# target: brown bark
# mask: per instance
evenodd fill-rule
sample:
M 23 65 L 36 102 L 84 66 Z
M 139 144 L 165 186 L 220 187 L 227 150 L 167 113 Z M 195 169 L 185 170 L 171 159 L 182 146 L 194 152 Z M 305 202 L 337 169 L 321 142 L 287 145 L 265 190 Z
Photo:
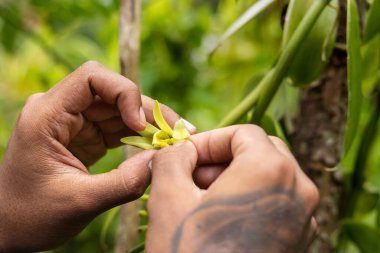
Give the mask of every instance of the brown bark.
M 308 175 L 315 182 L 319 189 L 321 199 L 315 215 L 319 227 L 315 238 L 309 250 L 310 253 L 328 253 L 333 251 L 333 247 L 331 243 L 332 234 L 339 228 L 339 220 L 343 211 L 341 206 L 343 196 L 342 171 L 339 165 L 343 150 L 343 137 L 346 120 L 347 110 L 347 55 L 344 49 L 346 44 L 346 0 L 340 0 L 340 13 L 337 42 L 341 46 L 333 52 L 330 62 L 321 76 L 320 79 L 301 91 L 300 102 L 300 110 L 298 115 L 294 120 L 294 131 L 291 137 L 291 142 L 296 156 L 301 166 Z M 360 9 L 366 6 L 359 3 Z
M 139 66 L 140 44 L 140 27 L 141 5 L 141 0 L 122 0 L 121 2 L 119 31 L 119 41 L 120 59 L 121 73 L 128 78 L 137 84 L 139 79 Z M 135 245 L 138 243 L 138 228 L 140 221 L 138 214 L 138 210 L 142 208 L 142 203 L 139 201 L 136 201 L 126 204 L 121 207 L 119 217 L 120 219 L 116 237 L 115 248 L 115 253 L 125 253 Z M 126 151 L 126 156 L 127 158 L 138 152 L 139 149 L 127 146 Z
M 298 116 L 294 121 L 295 131 L 291 138 L 292 145 L 296 156 L 301 166 L 308 175 L 317 185 L 319 189 L 321 198 L 319 206 L 315 214 L 319 227 L 316 238 L 310 249 L 309 253 L 326 253 L 331 252 L 332 248 L 330 244 L 330 240 L 333 233 L 338 227 L 339 217 L 339 205 L 342 192 L 341 172 L 341 168 L 333 168 L 339 164 L 342 152 L 342 139 L 346 117 L 347 104 L 346 77 L 346 67 L 344 54 L 339 53 L 335 53 L 331 62 L 320 79 L 301 92 L 300 103 L 300 112 Z

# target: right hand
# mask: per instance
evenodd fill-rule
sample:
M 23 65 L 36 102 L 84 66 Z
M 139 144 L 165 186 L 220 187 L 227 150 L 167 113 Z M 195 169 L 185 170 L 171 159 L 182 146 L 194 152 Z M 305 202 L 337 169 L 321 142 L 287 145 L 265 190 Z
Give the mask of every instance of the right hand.
M 154 156 L 152 166 L 152 181 L 150 198 L 148 203 L 149 223 L 146 245 L 146 252 L 151 253 L 159 252 L 182 253 L 200 252 L 204 253 L 251 252 L 269 252 L 273 253 L 304 252 L 310 238 L 317 227 L 312 214 L 318 202 L 319 195 L 316 187 L 304 174 L 285 144 L 277 138 L 268 136 L 259 127 L 251 125 L 241 125 L 216 130 L 191 136 L 191 140 L 158 151 Z M 222 164 L 229 164 L 226 169 L 207 190 L 202 190 L 194 184 L 192 174 L 196 166 Z

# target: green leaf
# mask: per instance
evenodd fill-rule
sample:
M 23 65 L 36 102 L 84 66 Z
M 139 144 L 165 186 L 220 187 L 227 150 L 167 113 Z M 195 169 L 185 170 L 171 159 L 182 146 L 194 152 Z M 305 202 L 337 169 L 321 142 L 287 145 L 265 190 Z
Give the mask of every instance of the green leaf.
M 110 226 L 115 217 L 119 211 L 120 210 L 120 206 L 117 206 L 108 211 L 105 218 L 101 231 L 100 239 L 102 246 L 104 249 L 107 248 L 106 240 L 106 236 L 108 232 Z
M 358 222 L 352 221 L 345 221 L 342 225 L 342 230 L 348 237 L 351 241 L 355 243 L 362 253 L 372 253 L 379 252 L 380 246 L 380 231 L 367 225 Z
M 165 131 L 168 135 L 172 136 L 173 135 L 173 131 L 171 127 L 169 126 L 164 117 L 161 111 L 160 106 L 158 101 L 156 100 L 154 105 L 153 114 L 156 124 L 158 125 L 161 130 Z
M 378 201 L 379 197 L 379 194 L 375 193 L 371 193 L 366 191 L 360 191 L 358 197 L 356 204 L 355 211 L 355 215 L 360 215 L 358 216 L 364 215 L 370 212 L 376 208 L 377 206 Z
M 347 17 L 347 30 L 348 66 L 348 111 L 346 127 L 345 138 L 345 152 L 346 154 L 349 150 L 356 134 L 357 129 L 360 117 L 360 112 L 362 96 L 361 84 L 362 70 L 362 61 L 360 53 L 361 42 L 360 35 L 359 17 L 357 5 L 355 0 L 348 0 Z
M 190 134 L 187 129 L 182 119 L 179 119 L 175 124 L 173 134 L 173 138 L 175 138 L 177 140 L 182 140 L 186 139 L 190 137 Z
M 154 147 L 152 144 L 152 138 L 137 136 L 128 136 L 130 137 L 125 137 L 120 140 L 122 142 L 126 144 L 135 146 L 139 148 L 146 149 L 153 149 Z
M 211 54 L 226 40 L 239 30 L 251 20 L 266 9 L 272 4 L 276 2 L 276 0 L 259 0 L 261 1 L 254 2 L 251 7 L 246 10 L 223 34 L 215 46 L 210 50 L 210 54 Z
M 264 78 L 257 88 L 263 85 L 263 89 L 260 93 L 260 97 L 256 105 L 252 119 L 256 123 L 260 123 L 262 117 L 267 109 L 283 80 L 287 75 L 291 64 L 298 51 L 299 47 L 303 44 L 309 33 L 312 29 L 322 13 L 331 0 L 319 0 L 314 2 L 312 6 L 308 10 L 289 41 L 288 45 L 283 49 L 273 70 L 268 74 L 268 78 Z M 235 114 L 239 117 L 239 113 L 245 113 L 244 108 L 237 108 L 229 114 Z M 246 101 L 248 97 L 240 103 L 243 104 L 251 102 L 256 103 L 256 101 Z M 230 115 L 226 116 L 230 118 Z
M 302 85 L 311 83 L 313 80 L 317 79 L 321 72 L 322 72 L 330 57 L 333 49 L 337 32 L 338 9 L 339 9 L 337 0 L 333 0 L 324 10 L 307 37 L 299 48 L 297 53 L 292 62 L 289 71 L 289 75 L 294 85 Z M 285 20 L 286 20 L 284 28 L 283 46 L 285 48 L 305 14 L 315 1 L 313 0 L 291 0 L 288 9 Z
M 380 80 L 380 35 L 378 35 L 371 40 L 361 48 L 362 56 L 363 60 L 362 65 L 364 66 L 362 75 L 363 89 L 365 96 L 372 96 L 372 95 L 376 89 L 377 84 Z
M 363 42 L 366 43 L 370 41 L 375 36 L 380 33 L 380 19 L 379 21 L 380 13 L 380 1 L 378 0 L 374 0 L 368 13 L 365 30 Z
M 153 138 L 153 135 L 160 130 L 151 124 L 147 122 L 146 127 L 143 131 L 138 131 L 139 134 L 144 137 L 148 137 Z
M 261 123 L 261 127 L 266 131 L 268 135 L 271 135 L 276 136 L 280 138 L 285 142 L 288 143 L 288 142 L 282 129 L 280 125 L 276 120 L 272 118 L 272 116 L 267 113 L 263 116 L 263 118 Z

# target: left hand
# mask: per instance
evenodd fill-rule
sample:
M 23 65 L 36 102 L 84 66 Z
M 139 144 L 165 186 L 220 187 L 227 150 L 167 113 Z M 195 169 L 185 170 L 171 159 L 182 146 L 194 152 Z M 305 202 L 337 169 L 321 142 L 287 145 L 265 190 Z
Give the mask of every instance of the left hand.
M 136 135 L 135 131 L 143 130 L 147 121 L 153 122 L 152 111 L 154 100 L 141 95 L 136 85 L 127 79 L 94 62 L 90 62 L 83 65 L 46 93 L 31 96 L 22 111 L 9 143 L 0 172 L 0 252 L 27 252 L 51 249 L 63 243 L 78 233 L 98 214 L 117 205 L 131 201 L 142 195 L 150 179 L 148 164 L 155 152 L 154 150 L 144 151 L 127 160 L 116 169 L 103 174 L 89 175 L 88 167 L 104 155 L 108 149 L 120 145 L 120 138 L 131 134 Z M 162 105 L 162 110 L 169 123 L 173 125 L 180 117 L 168 107 Z

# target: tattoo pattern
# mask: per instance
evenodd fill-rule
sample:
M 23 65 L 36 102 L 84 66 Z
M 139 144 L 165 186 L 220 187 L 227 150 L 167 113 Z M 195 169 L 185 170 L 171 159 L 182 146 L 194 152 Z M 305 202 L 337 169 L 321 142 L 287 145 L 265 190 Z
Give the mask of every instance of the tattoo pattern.
M 299 252 L 300 243 L 305 244 L 305 240 L 300 239 L 306 229 L 307 220 L 310 219 L 305 212 L 304 203 L 291 191 L 280 188 L 276 188 L 265 191 L 231 196 L 212 199 L 202 204 L 192 211 L 182 222 L 177 228 L 172 238 L 171 253 L 181 253 L 185 252 L 198 253 L 246 253 L 250 252 L 259 253 L 292 253 Z M 184 243 L 185 242 L 194 242 L 194 244 Z

